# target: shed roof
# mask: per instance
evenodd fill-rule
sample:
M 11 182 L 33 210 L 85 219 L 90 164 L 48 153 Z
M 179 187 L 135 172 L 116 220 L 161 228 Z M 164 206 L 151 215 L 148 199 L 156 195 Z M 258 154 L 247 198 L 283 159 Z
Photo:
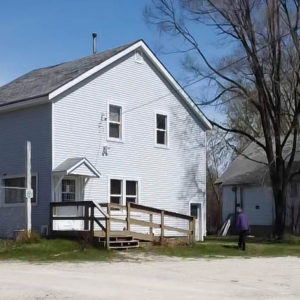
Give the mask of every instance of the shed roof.
M 216 184 L 230 185 L 247 184 L 261 184 L 270 182 L 266 155 L 263 149 L 254 142 L 252 142 L 243 152 L 243 153 L 236 158 L 228 167 L 226 171 L 217 179 Z M 294 167 L 299 167 L 300 159 L 300 139 L 298 136 L 297 149 L 294 161 Z M 290 154 L 292 145 L 292 139 L 289 139 L 286 144 L 284 150 L 284 157 L 288 158 Z M 263 143 L 263 138 L 259 141 Z

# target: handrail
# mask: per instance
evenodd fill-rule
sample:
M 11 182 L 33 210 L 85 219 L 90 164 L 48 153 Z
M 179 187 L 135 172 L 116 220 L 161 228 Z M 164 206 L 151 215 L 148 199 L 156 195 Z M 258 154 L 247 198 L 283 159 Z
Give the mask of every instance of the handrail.
M 53 207 L 57 207 L 74 206 L 87 206 L 94 205 L 104 217 L 109 218 L 110 216 L 103 211 L 101 207 L 96 201 L 90 200 L 88 201 L 81 201 L 63 202 L 50 202 L 50 205 Z
M 97 202 L 93 201 L 92 202 L 96 208 L 97 208 L 99 212 L 101 212 L 104 217 L 108 219 L 111 217 L 103 211 L 101 207 Z
M 188 215 L 178 213 L 166 210 L 159 209 L 142 205 L 134 203 L 130 203 L 131 208 L 135 209 L 139 210 L 138 209 L 151 212 L 154 213 L 161 214 L 162 211 L 164 211 L 164 215 L 167 216 L 172 216 L 172 217 L 184 219 L 192 221 L 193 219 L 193 217 Z
M 106 240 L 106 246 L 109 248 L 110 237 L 111 233 L 111 222 L 117 222 L 126 223 L 128 232 L 139 235 L 142 239 L 147 236 L 148 240 L 154 241 L 155 237 L 153 233 L 154 228 L 160 228 L 160 238 L 162 242 L 165 237 L 165 230 L 179 232 L 187 235 L 189 242 L 193 242 L 195 239 L 195 219 L 191 216 L 160 209 L 134 203 L 128 202 L 126 206 L 114 203 L 98 203 L 92 200 L 87 201 L 61 202 L 50 202 L 50 232 L 53 232 L 53 220 L 84 220 L 84 229 L 89 232 L 92 237 L 94 234 L 94 221 L 104 231 Z M 63 207 L 65 206 L 69 207 L 84 206 L 83 216 L 54 216 L 54 212 L 53 208 L 58 207 Z M 165 216 L 168 216 L 188 221 L 188 229 L 184 229 L 179 227 L 168 226 L 165 221 Z M 132 231 L 131 229 L 131 225 L 135 225 L 147 227 L 149 228 L 149 234 L 144 234 Z M 126 211 L 126 219 L 120 219 L 113 215 L 111 217 L 111 212 L 114 208 L 117 209 Z M 136 211 L 149 215 L 149 220 L 140 220 L 132 217 L 131 212 Z M 153 222 L 153 216 L 156 214 L 160 216 L 160 223 Z M 100 212 L 102 216 L 95 216 L 94 208 L 95 208 Z M 107 212 L 106 212 L 101 208 L 107 208 Z M 105 220 L 105 225 L 100 222 Z

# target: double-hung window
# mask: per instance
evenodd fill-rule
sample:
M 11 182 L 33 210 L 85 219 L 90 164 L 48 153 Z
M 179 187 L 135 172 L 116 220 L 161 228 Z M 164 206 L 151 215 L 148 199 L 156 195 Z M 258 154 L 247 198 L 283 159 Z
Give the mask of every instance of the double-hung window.
M 116 139 L 122 139 L 122 108 L 119 106 L 109 104 L 109 129 L 108 127 L 109 134 L 109 138 Z
M 136 181 L 131 180 L 111 179 L 110 182 L 110 202 L 113 203 L 117 204 L 124 205 L 129 202 L 136 203 L 138 202 L 138 182 Z
M 167 115 L 160 114 L 156 114 L 156 144 L 158 145 L 162 145 L 167 146 L 168 133 L 167 122 Z
M 63 179 L 62 182 L 62 189 L 61 198 L 62 202 L 75 201 L 76 199 L 76 183 L 75 179 Z
M 3 185 L 7 188 L 3 189 L 5 190 L 4 195 L 4 203 L 7 204 L 13 204 L 24 203 L 25 199 L 25 177 L 16 177 L 12 178 L 7 178 L 3 179 Z M 37 183 L 36 176 L 32 176 L 31 183 L 31 184 L 33 191 L 33 198 L 31 198 L 31 203 L 36 203 L 37 199 Z

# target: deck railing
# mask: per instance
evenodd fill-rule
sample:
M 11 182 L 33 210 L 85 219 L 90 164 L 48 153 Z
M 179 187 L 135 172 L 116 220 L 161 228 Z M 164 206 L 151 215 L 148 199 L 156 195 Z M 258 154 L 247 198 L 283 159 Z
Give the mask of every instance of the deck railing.
M 126 206 L 112 203 L 105 203 L 99 204 L 93 201 L 79 201 L 77 202 L 54 202 L 50 203 L 50 233 L 64 232 L 63 230 L 59 230 L 53 227 L 55 221 L 65 220 L 77 221 L 75 220 L 83 221 L 83 231 L 89 233 L 92 237 L 96 231 L 94 225 L 97 224 L 105 237 L 107 247 L 109 244 L 110 237 L 112 232 L 111 228 L 113 223 L 119 223 L 124 224 L 124 230 L 126 230 L 137 239 L 149 241 L 153 241 L 157 239 L 163 241 L 166 236 L 166 231 L 175 232 L 180 235 L 187 237 L 189 242 L 192 243 L 195 241 L 195 220 L 193 217 L 186 215 L 142 205 L 128 202 Z M 78 216 L 58 215 L 56 211 L 59 207 L 73 207 L 77 208 L 77 212 L 81 206 L 82 215 Z M 168 221 L 166 223 L 166 218 L 178 219 L 188 223 L 188 228 L 181 228 L 177 226 L 170 226 Z M 147 233 L 142 233 L 135 229 L 136 226 L 146 228 Z M 138 219 L 137 213 L 143 215 L 143 219 Z M 159 234 L 153 234 L 158 228 Z M 116 211 L 121 212 L 121 214 L 115 213 Z M 94 211 L 98 212 L 96 215 Z

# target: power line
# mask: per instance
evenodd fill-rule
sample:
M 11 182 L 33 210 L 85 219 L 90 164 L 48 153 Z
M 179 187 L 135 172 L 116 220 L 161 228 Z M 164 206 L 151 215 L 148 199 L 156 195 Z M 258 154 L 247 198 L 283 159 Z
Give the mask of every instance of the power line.
M 184 89 L 202 81 L 209 78 L 217 72 L 220 72 L 248 58 L 248 56 L 246 55 L 242 57 L 218 69 L 216 69 L 216 72 L 212 71 L 212 72 L 204 76 L 185 85 L 180 86 Z M 160 100 L 173 94 L 170 91 L 169 93 L 159 97 L 146 103 L 142 104 L 127 110 L 122 113 L 122 115 L 128 112 L 130 112 L 147 105 Z M 286 33 L 274 41 L 277 41 L 290 35 L 290 33 Z M 267 44 L 256 50 L 259 52 L 269 46 L 268 44 Z M 196 103 L 195 104 L 199 107 L 201 104 Z M 203 104 L 201 105 L 210 105 L 208 104 Z

